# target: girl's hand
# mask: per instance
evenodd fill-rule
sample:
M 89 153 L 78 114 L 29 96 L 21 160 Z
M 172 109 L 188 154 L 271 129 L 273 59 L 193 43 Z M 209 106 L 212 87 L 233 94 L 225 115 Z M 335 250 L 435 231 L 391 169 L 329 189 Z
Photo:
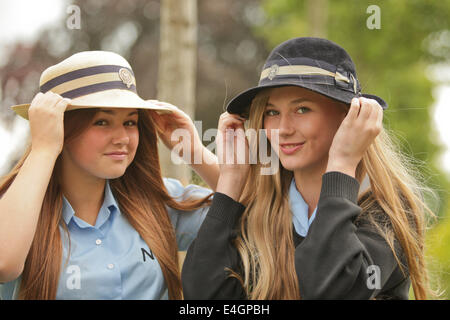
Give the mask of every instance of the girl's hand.
M 149 111 L 157 127 L 159 137 L 167 147 L 171 150 L 176 146 L 181 143 L 181 148 L 177 148 L 178 156 L 184 159 L 199 176 L 215 191 L 219 176 L 219 167 L 217 163 L 217 157 L 203 145 L 201 140 L 192 120 L 188 115 L 178 108 L 168 103 L 161 102 L 157 100 L 148 100 L 154 104 L 169 108 L 172 112 L 168 114 L 159 114 L 155 111 Z M 172 135 L 176 129 L 181 129 L 185 130 L 178 140 L 172 141 Z
M 36 95 L 31 103 L 28 113 L 29 118 L 32 143 L 32 151 L 45 152 L 55 156 L 58 156 L 62 150 L 64 142 L 64 113 L 71 99 L 64 98 L 59 95 L 49 91 L 45 94 L 39 93 Z
M 250 168 L 249 159 L 249 147 L 245 132 L 244 124 L 245 120 L 238 115 L 232 114 L 225 112 L 220 117 L 218 128 L 218 133 L 216 139 L 216 145 L 220 170 L 219 182 L 218 180 L 216 191 L 226 194 L 238 202 Z
M 203 146 L 198 133 L 191 118 L 184 112 L 182 110 L 171 104 L 154 100 L 149 100 L 151 103 L 169 108 L 173 112 L 169 113 L 159 114 L 155 111 L 149 111 L 157 127 L 159 137 L 169 150 L 172 150 L 175 146 L 181 142 L 181 140 L 172 141 L 172 134 L 177 129 L 182 129 L 186 130 L 186 136 L 191 139 L 187 140 L 183 140 L 183 144 L 179 156 L 183 158 L 183 153 L 189 152 L 191 156 L 190 159 L 194 159 L 195 152 L 201 152 Z
M 342 122 L 334 137 L 329 153 L 328 165 L 326 171 L 339 171 L 354 177 L 357 165 L 361 160 L 365 152 L 375 139 L 382 129 L 383 110 L 376 100 L 361 97 L 353 99 L 347 115 Z

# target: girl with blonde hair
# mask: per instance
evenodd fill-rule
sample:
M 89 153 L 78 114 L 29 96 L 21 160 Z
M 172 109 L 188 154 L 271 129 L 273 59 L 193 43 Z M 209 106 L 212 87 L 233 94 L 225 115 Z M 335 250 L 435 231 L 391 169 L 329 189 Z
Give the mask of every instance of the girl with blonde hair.
M 266 175 L 261 172 L 269 164 L 232 164 L 222 161 L 216 192 L 210 209 L 196 238 L 187 253 L 182 275 L 185 299 L 407 299 L 411 283 L 416 300 L 433 297 L 428 282 L 424 258 L 425 212 L 431 213 L 424 202 L 421 186 L 382 126 L 383 111 L 387 106 L 382 98 L 361 93 L 353 62 L 346 51 L 331 41 L 315 38 L 295 38 L 282 43 L 271 52 L 262 71 L 259 85 L 240 94 L 230 102 L 219 123 L 220 137 L 217 141 L 224 154 L 231 149 L 237 154 L 248 153 L 247 157 L 260 154 L 259 138 L 268 140 L 268 151 L 275 152 L 281 168 L 274 174 Z M 243 132 L 246 118 L 246 129 L 254 129 L 259 135 L 249 135 L 248 143 Z M 364 178 L 370 183 L 366 190 L 359 190 Z M 237 150 L 238 142 L 246 146 L 246 150 Z M 239 132 L 230 136 L 228 130 Z
M 178 251 L 187 249 L 203 220 L 211 191 L 191 185 L 184 188 L 178 180 L 162 178 L 158 156 L 157 142 L 158 134 L 167 145 L 171 146 L 170 133 L 177 126 L 190 132 L 194 140 L 199 138 L 189 117 L 175 107 L 158 101 L 145 101 L 137 95 L 134 75 L 127 61 L 113 52 L 89 51 L 76 54 L 42 72 L 40 91 L 30 104 L 14 106 L 16 112 L 30 121 L 31 145 L 15 167 L 0 181 L 0 299 L 182 299 Z M 207 182 L 214 183 L 202 166 L 196 166 L 198 172 Z M 201 149 L 203 156 L 216 158 L 207 150 Z M 204 146 L 196 141 L 195 146 Z

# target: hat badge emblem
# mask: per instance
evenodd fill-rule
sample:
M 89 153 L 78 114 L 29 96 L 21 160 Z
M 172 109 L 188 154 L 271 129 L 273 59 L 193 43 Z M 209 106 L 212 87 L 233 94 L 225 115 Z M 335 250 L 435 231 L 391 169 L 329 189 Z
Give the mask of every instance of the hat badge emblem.
M 128 69 L 124 68 L 121 68 L 118 73 L 119 75 L 119 77 L 125 85 L 127 85 L 128 88 L 130 88 L 133 83 L 133 77 L 131 73 Z
M 269 80 L 273 80 L 277 74 L 279 69 L 279 66 L 276 64 L 275 64 L 271 66 L 269 71 L 268 78 Z

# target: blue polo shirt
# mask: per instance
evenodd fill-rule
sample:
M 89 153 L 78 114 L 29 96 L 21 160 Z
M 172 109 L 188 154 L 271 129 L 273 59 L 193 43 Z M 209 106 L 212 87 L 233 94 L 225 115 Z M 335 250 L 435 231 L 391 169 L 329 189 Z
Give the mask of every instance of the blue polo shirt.
M 289 190 L 289 202 L 291 211 L 293 215 L 293 221 L 294 227 L 297 233 L 303 237 L 306 237 L 308 231 L 310 226 L 314 220 L 316 215 L 317 207 L 315 209 L 313 213 L 309 219 L 308 216 L 308 210 L 309 206 L 304 200 L 300 192 L 296 189 L 295 179 L 292 179 Z
M 121 212 L 107 181 L 105 188 L 104 200 L 94 226 L 92 226 L 76 216 L 74 211 L 67 199 L 63 198 L 62 216 L 70 234 L 70 253 L 68 261 L 69 243 L 66 232 L 60 227 L 63 243 L 63 258 L 56 299 L 168 299 L 168 294 L 162 271 L 158 262 L 149 247 Z M 206 215 L 208 208 L 202 208 L 189 212 L 181 212 L 168 207 L 168 212 L 175 230 L 178 246 L 180 251 L 186 250 L 196 236 L 199 228 Z M 192 185 L 185 187 L 177 180 L 165 178 L 164 183 L 170 195 L 181 200 L 191 197 L 200 198 L 210 194 L 211 190 Z M 0 288 L 0 298 L 5 299 L 13 299 L 17 297 L 20 281 L 20 276 L 17 280 L 3 284 Z

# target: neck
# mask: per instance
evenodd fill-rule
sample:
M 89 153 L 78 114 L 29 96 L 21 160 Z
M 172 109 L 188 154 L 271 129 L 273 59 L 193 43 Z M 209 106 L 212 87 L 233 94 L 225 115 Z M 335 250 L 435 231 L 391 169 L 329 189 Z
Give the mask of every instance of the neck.
M 326 163 L 323 165 L 317 166 L 313 168 L 309 167 L 296 170 L 293 173 L 297 190 L 299 191 L 308 206 L 308 217 L 312 217 L 311 216 L 317 206 L 319 199 L 321 190 L 322 182 L 322 177 L 326 170 Z
M 63 194 L 69 202 L 75 212 L 75 215 L 91 225 L 95 225 L 99 211 L 102 205 L 104 197 L 104 192 L 106 180 L 101 178 L 81 174 L 72 170 L 66 171 L 63 170 L 61 185 Z

